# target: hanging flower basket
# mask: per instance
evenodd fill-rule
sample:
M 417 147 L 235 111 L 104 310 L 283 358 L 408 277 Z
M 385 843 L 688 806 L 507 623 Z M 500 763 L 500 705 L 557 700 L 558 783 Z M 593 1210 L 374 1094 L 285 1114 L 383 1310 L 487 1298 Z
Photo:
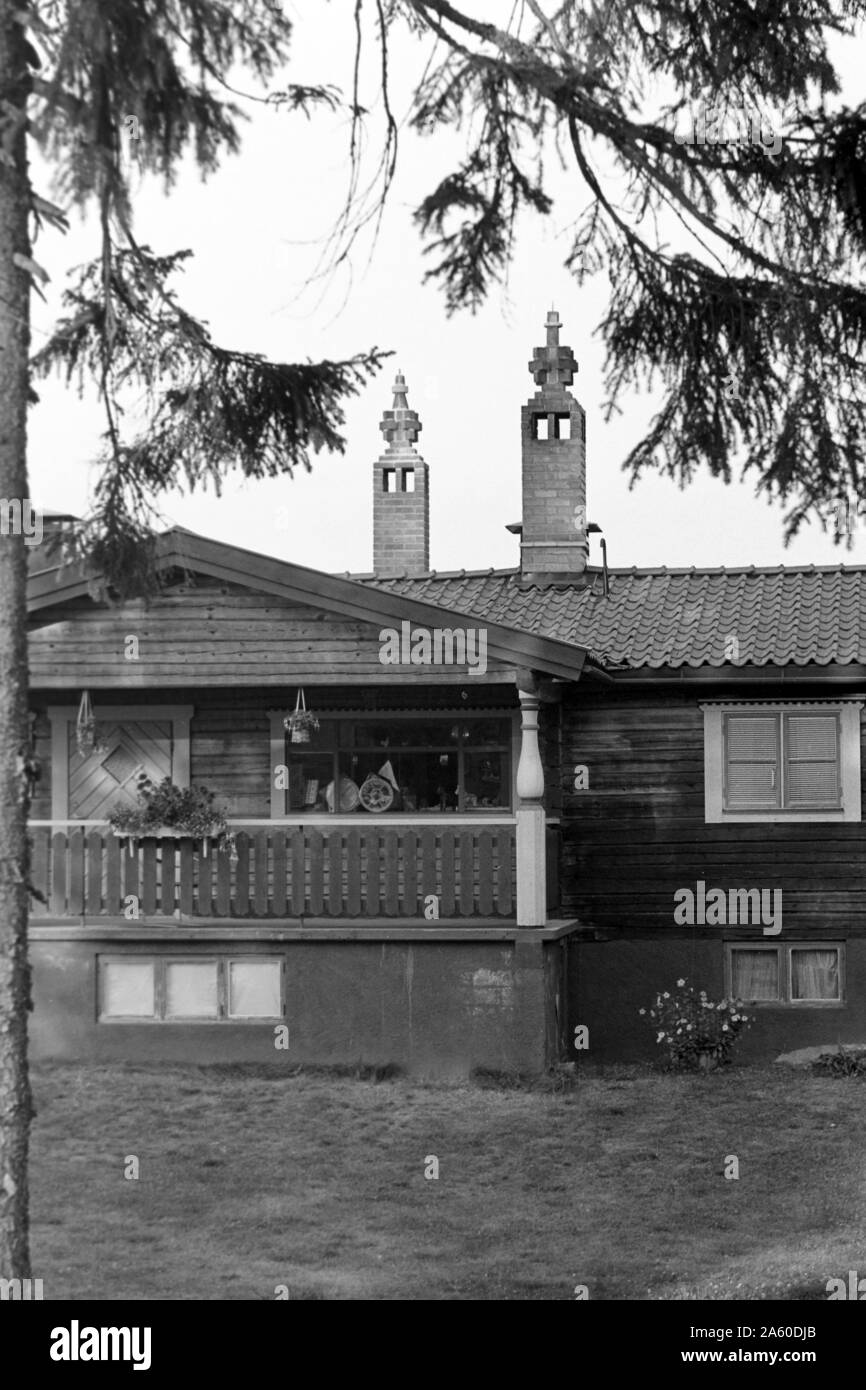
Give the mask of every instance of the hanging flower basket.
M 106 751 L 98 739 L 97 725 L 93 710 L 89 691 L 85 690 L 82 694 L 76 721 L 76 744 L 79 755 L 83 757 L 89 757 L 94 752 L 98 753 Z
M 294 712 L 286 716 L 284 720 L 284 728 L 290 733 L 290 741 L 294 744 L 308 744 L 311 740 L 311 731 L 319 729 L 319 720 L 313 712 L 307 710 L 303 688 L 299 689 Z

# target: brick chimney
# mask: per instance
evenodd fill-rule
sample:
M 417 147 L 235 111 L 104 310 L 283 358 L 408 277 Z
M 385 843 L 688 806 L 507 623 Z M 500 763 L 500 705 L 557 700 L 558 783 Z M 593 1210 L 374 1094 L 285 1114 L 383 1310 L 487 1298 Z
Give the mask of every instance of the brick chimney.
M 422 427 L 416 412 L 408 408 L 406 383 L 402 373 L 398 373 L 394 386 L 393 408 L 385 411 L 380 427 L 388 446 L 386 452 L 375 462 L 373 473 L 374 497 L 374 570 L 376 574 L 400 572 L 421 573 L 429 571 L 429 506 L 428 467 L 414 446 Z
M 522 506 L 521 575 L 542 582 L 571 579 L 584 573 L 588 559 L 585 454 L 585 411 L 568 389 L 578 368 L 571 348 L 559 344 L 560 321 L 558 313 L 552 308 L 546 319 L 547 345 L 536 348 L 529 368 L 539 389 L 522 409 Z

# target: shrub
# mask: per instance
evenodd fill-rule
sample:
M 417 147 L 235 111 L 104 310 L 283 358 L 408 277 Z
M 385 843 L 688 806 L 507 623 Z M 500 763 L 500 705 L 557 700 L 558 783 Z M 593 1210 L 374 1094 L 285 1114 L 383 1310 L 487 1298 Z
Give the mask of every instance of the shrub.
M 709 1000 L 705 990 L 698 992 L 683 979 L 679 979 L 673 992 L 667 991 L 657 994 L 654 1007 L 638 1011 L 655 1027 L 657 1044 L 666 1048 L 671 1066 L 678 1069 L 706 1069 L 727 1062 L 733 1045 L 745 1028 L 751 1026 L 752 1020 L 744 1013 L 741 1000 L 725 998 L 716 1003 Z
M 814 1070 L 838 1079 L 866 1075 L 866 1049 L 852 1049 L 846 1050 L 840 1043 L 836 1052 L 823 1053 L 811 1063 Z

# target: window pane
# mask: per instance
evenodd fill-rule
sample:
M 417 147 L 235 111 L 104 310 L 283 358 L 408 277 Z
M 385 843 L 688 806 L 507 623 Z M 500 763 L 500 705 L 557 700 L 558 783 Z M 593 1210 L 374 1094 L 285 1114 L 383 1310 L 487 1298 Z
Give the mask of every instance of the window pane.
M 805 760 L 809 761 L 826 760 L 835 761 L 837 756 L 837 721 L 835 715 L 792 715 L 786 717 L 786 730 L 788 746 L 788 758 L 795 760 Z
M 496 718 L 476 719 L 467 721 L 465 727 L 468 732 L 467 745 L 476 747 L 480 745 L 496 745 L 506 748 L 510 746 L 512 726 L 508 719 Z
M 126 961 L 122 962 L 107 962 L 101 965 L 102 981 L 102 1015 L 108 1017 L 154 1017 L 155 1011 L 154 964 L 149 961 Z
M 381 751 L 340 755 L 341 782 L 356 788 L 356 809 L 361 813 L 412 813 L 430 810 L 455 811 L 457 807 L 458 760 L 456 752 L 405 752 L 389 749 L 386 754 Z
M 780 998 L 779 989 L 779 964 L 777 951 L 737 949 L 731 951 L 732 969 L 732 992 L 735 997 L 747 1001 L 776 1000 Z
M 835 715 L 792 715 L 785 718 L 785 730 L 787 765 L 787 804 L 811 807 L 839 806 L 838 745 L 838 727 Z
M 276 961 L 245 961 L 229 961 L 229 1016 L 234 1017 L 268 1018 L 281 1017 L 280 978 L 280 963 Z
M 728 808 L 772 807 L 779 804 L 778 742 L 779 716 L 727 715 L 725 719 L 726 737 L 726 804 Z
M 786 804 L 810 807 L 832 807 L 839 805 L 839 790 L 836 763 L 788 763 Z
M 508 761 L 506 754 L 491 752 L 467 752 L 464 757 L 465 794 L 464 799 L 465 809 L 469 810 L 485 808 L 506 808 L 511 804 L 507 777 Z
M 791 949 L 791 999 L 810 1000 L 840 1000 L 839 953 L 836 949 L 819 950 Z
M 354 748 L 374 748 L 389 751 L 399 747 L 430 748 L 447 748 L 455 746 L 459 742 L 460 724 L 457 719 L 445 720 L 388 718 L 384 716 L 381 720 L 358 720 L 355 726 Z
M 203 962 L 167 962 L 166 967 L 166 1017 L 217 1017 L 217 964 L 213 961 Z
M 287 749 L 288 782 L 287 811 L 323 812 L 328 810 L 325 793 L 328 785 L 333 782 L 334 755 L 329 752 L 296 752 L 289 743 Z
M 776 761 L 778 716 L 727 715 L 726 719 L 727 727 L 728 755 L 730 760 L 754 763 Z

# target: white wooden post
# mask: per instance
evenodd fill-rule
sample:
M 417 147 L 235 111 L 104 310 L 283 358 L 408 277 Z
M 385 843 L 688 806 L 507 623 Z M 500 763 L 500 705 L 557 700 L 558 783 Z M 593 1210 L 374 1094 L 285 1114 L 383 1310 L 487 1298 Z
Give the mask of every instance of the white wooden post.
M 516 835 L 517 923 L 518 927 L 536 927 L 546 925 L 546 828 L 543 802 L 544 788 L 544 774 L 538 744 L 538 713 L 540 701 L 536 694 L 519 691 L 521 711 L 521 748 L 516 781 L 518 802 Z

